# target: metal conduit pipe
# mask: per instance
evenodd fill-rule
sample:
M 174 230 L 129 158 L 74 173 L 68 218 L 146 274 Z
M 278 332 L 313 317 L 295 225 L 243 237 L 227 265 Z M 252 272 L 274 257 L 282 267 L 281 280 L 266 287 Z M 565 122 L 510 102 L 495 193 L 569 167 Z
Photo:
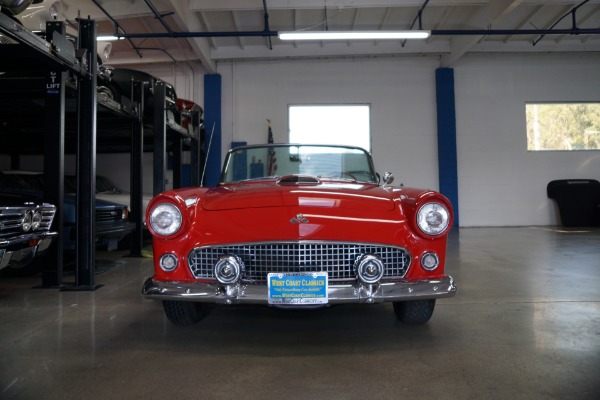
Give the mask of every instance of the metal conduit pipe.
M 126 32 L 121 28 L 116 20 L 101 6 L 97 0 L 91 0 L 107 17 L 113 24 L 115 29 L 115 32 L 116 36 L 119 32 L 120 29 L 124 34 Z M 137 53 L 140 58 L 142 58 L 142 55 L 138 49 L 133 43 L 130 38 L 126 38 L 134 51 Z
M 169 33 L 173 33 L 172 29 L 164 19 L 163 17 L 158 11 L 155 7 L 150 0 L 144 0 L 147 6 L 148 6 L 155 16 L 163 26 Z
M 481 29 L 459 30 L 431 30 L 431 36 L 443 36 L 486 35 L 484 36 L 503 35 L 586 35 L 593 35 L 600 34 L 600 28 L 572 28 L 568 29 L 529 29 L 515 30 Z M 126 38 L 183 38 L 206 37 L 272 37 L 278 35 L 278 31 L 224 31 L 222 32 L 187 32 L 157 33 L 115 34 L 116 36 Z
M 571 28 L 569 29 L 533 29 L 511 30 L 484 29 L 462 30 L 431 30 L 431 35 L 444 36 L 479 35 L 484 35 L 488 36 L 497 35 L 580 35 L 589 34 L 591 35 L 600 34 L 600 28 L 583 29 L 575 28 Z

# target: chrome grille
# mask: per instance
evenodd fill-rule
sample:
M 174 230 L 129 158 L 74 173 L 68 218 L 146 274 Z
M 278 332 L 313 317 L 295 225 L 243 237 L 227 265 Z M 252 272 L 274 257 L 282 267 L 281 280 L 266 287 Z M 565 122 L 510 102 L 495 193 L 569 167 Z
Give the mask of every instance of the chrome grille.
M 328 272 L 330 282 L 352 280 L 356 279 L 355 263 L 358 258 L 365 254 L 373 254 L 381 258 L 385 266 L 384 278 L 402 278 L 406 273 L 410 264 L 410 255 L 407 250 L 400 247 L 366 244 L 327 242 L 279 242 L 275 243 L 245 244 L 196 248 L 189 254 L 188 261 L 191 272 L 197 279 L 214 279 L 213 268 L 218 258 L 223 255 L 237 255 L 244 262 L 245 268 L 242 280 L 266 282 L 268 273 Z
M 26 207 L 0 207 L 0 237 L 8 237 L 23 233 L 21 227 L 25 214 L 30 208 Z
M 31 205 L 32 206 L 14 207 L 0 207 L 0 238 L 4 238 L 22 234 L 23 233 L 22 226 L 25 215 L 28 212 L 32 213 L 38 211 L 42 214 L 42 220 L 39 227 L 34 231 L 48 231 L 50 228 L 56 211 L 56 207 L 50 204 L 45 203 L 41 206 Z
M 50 230 L 56 211 L 56 207 L 52 205 L 48 204 L 44 204 L 41 208 L 42 220 L 38 229 L 42 231 L 46 231 Z
M 96 209 L 96 223 L 102 223 L 121 222 L 123 219 L 123 213 L 122 209 Z

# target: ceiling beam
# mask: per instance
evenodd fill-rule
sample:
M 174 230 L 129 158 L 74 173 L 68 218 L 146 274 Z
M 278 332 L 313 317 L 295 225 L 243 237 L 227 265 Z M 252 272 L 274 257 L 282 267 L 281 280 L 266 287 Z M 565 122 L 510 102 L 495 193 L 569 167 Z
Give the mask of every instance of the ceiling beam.
M 326 5 L 329 9 L 362 8 L 366 7 L 371 8 L 398 7 L 421 7 L 423 0 L 355 0 L 351 1 L 345 0 L 327 0 L 326 4 L 323 0 L 294 0 L 278 1 L 270 0 L 267 4 L 269 10 L 310 9 L 321 9 Z M 225 11 L 233 9 L 240 10 L 258 10 L 263 9 L 263 5 L 262 0 L 190 0 L 190 10 L 199 11 Z M 443 5 L 481 5 L 489 2 L 485 0 L 432 0 L 432 4 Z
M 514 10 L 524 0 L 495 0 L 486 7 L 482 7 L 471 20 L 474 26 L 478 26 L 483 29 L 487 26 L 494 24 Z M 440 67 L 448 67 L 452 65 L 470 50 L 474 46 L 480 42 L 484 35 L 478 36 L 458 36 L 451 39 L 450 45 L 452 50 L 450 54 L 446 54 L 441 57 Z
M 201 21 L 197 15 L 186 8 L 182 2 L 177 0 L 168 0 L 176 13 L 172 16 L 181 30 L 189 32 L 202 31 L 202 25 Z M 208 73 L 216 73 L 216 64 L 210 56 L 210 44 L 206 38 L 194 37 L 196 38 L 187 38 L 188 42 L 194 51 L 201 63 Z
M 543 7 L 542 5 L 538 5 L 533 8 L 531 12 L 530 12 L 523 18 L 521 20 L 517 25 L 514 30 L 519 30 L 524 28 L 524 26 L 530 22 L 541 10 Z M 515 35 L 508 35 L 503 41 L 505 44 L 509 42 Z
M 322 0 L 288 0 L 284 1 L 276 0 L 268 0 L 267 5 L 269 10 L 310 9 L 321 9 L 326 5 L 329 9 L 364 8 L 407 7 L 420 7 L 424 0 L 327 0 L 326 3 Z M 242 10 L 263 10 L 263 5 L 262 0 L 189 0 L 189 7 L 190 11 L 219 11 Z M 446 7 L 451 6 L 487 6 L 503 8 L 504 0 L 431 0 L 428 7 L 442 6 Z M 573 5 L 577 0 L 523 0 L 521 4 L 530 5 L 564 5 L 569 4 Z M 591 3 L 600 3 L 600 0 L 591 0 Z M 495 3 L 499 3 L 498 7 Z
M 231 11 L 232 20 L 236 31 L 240 31 L 239 26 L 240 24 L 238 20 L 236 11 Z M 243 37 L 238 37 L 238 42 L 240 49 L 244 50 L 244 46 Z

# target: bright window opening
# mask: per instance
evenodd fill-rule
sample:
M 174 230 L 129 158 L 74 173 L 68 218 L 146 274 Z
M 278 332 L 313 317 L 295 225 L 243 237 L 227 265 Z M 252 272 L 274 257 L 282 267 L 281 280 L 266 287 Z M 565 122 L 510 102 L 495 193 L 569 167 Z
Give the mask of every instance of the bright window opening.
M 289 135 L 290 143 L 307 144 L 328 144 L 347 145 L 360 147 L 370 152 L 371 148 L 370 142 L 370 105 L 289 105 Z
M 600 150 L 600 103 L 568 103 L 564 104 L 552 103 L 528 103 L 526 107 L 527 135 L 527 145 L 529 151 L 553 151 L 560 150 L 564 151 L 579 150 Z

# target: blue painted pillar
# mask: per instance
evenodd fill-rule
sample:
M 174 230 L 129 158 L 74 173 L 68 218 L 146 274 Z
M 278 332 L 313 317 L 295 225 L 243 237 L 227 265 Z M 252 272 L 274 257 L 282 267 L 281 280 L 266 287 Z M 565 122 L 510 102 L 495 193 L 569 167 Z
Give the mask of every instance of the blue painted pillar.
M 436 71 L 436 94 L 437 114 L 439 178 L 440 192 L 450 200 L 453 206 L 454 212 L 454 226 L 459 226 L 459 219 L 458 180 L 457 157 L 456 132 L 455 98 L 454 85 L 454 72 L 452 68 L 438 68 Z
M 206 74 L 204 77 L 204 114 L 205 136 L 205 152 L 208 156 L 207 159 L 203 185 L 210 187 L 216 186 L 219 182 L 221 169 L 221 82 L 221 74 Z

